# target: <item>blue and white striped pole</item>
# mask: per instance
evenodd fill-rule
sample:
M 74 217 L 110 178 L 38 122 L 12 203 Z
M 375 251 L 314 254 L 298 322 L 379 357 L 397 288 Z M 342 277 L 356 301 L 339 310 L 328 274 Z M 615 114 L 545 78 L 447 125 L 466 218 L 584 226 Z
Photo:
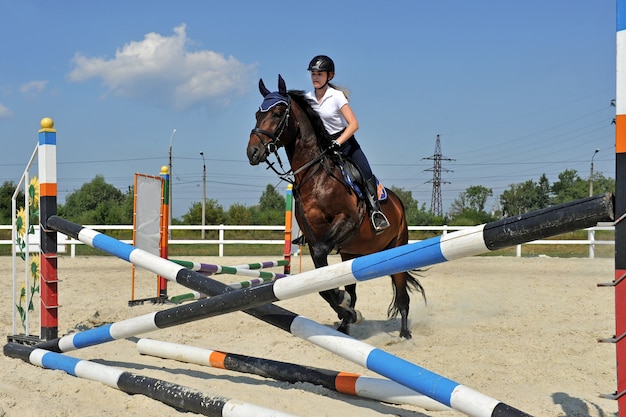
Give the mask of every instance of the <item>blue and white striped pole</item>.
M 17 358 L 29 363 L 46 369 L 61 370 L 73 376 L 103 383 L 108 386 L 130 394 L 140 394 L 159 401 L 176 408 L 212 417 L 247 417 L 251 416 L 268 417 L 294 417 L 293 415 L 251 404 L 219 396 L 211 395 L 183 386 L 154 378 L 135 374 L 112 367 L 25 345 L 14 343 L 8 343 L 3 349 L 6 356 Z

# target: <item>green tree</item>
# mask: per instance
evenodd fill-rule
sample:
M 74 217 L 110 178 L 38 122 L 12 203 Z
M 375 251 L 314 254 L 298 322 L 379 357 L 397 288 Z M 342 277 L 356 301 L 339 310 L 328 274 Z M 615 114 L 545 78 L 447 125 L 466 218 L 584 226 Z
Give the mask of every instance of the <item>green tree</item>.
M 470 186 L 465 191 L 460 193 L 458 198 L 453 201 L 450 211 L 451 219 L 450 224 L 455 225 L 469 225 L 482 224 L 494 220 L 492 215 L 484 211 L 487 199 L 493 195 L 492 189 L 489 189 L 483 186 Z
M 214 225 L 224 224 L 226 219 L 223 207 L 214 199 L 207 199 L 205 205 L 205 224 Z M 190 207 L 187 213 L 182 216 L 182 223 L 188 225 L 202 225 L 202 202 L 194 202 Z
M 552 203 L 555 205 L 582 198 L 588 196 L 589 188 L 589 182 L 584 180 L 578 175 L 576 170 L 571 170 L 567 169 L 558 175 L 559 180 L 553 183 L 551 190 L 553 194 Z
M 241 204 L 236 203 L 236 204 L 231 205 L 226 215 L 226 224 L 233 225 L 248 225 L 252 224 L 252 211 L 245 206 Z
M 66 198 L 66 203 L 58 207 L 58 211 L 61 216 L 69 220 L 82 224 L 132 224 L 132 210 L 130 214 L 122 208 L 129 206 L 127 199 L 133 199 L 132 193 L 125 194 L 113 186 L 107 183 L 102 175 L 97 175 L 91 182 L 83 184 L 80 189 L 75 191 Z
M 594 172 L 593 187 L 593 194 L 610 193 L 615 193 L 615 179 L 609 178 L 605 178 L 601 172 Z
M 0 188 L 0 224 L 11 224 L 12 212 L 11 214 L 12 206 L 12 197 L 15 191 L 17 185 L 11 181 L 5 181 Z M 19 191 L 16 202 L 18 207 L 23 206 L 25 196 L 23 191 Z
M 399 187 L 391 186 L 390 190 L 396 194 L 402 202 L 405 207 L 405 213 L 407 224 L 413 226 L 420 225 L 443 224 L 443 219 L 437 220 L 434 215 L 425 209 L 425 203 L 422 203 L 421 207 L 419 206 L 419 202 L 413 198 L 411 191 L 407 191 Z
M 279 193 L 277 191 L 273 185 L 268 184 L 260 198 L 258 206 L 258 212 L 255 216 L 256 224 L 267 225 L 283 225 L 285 221 L 285 198 Z
M 460 193 L 458 198 L 454 200 L 451 206 L 451 214 L 455 216 L 467 211 L 483 212 L 488 198 L 493 195 L 492 189 L 480 186 L 469 186 L 464 192 Z
M 539 198 L 540 193 L 537 185 L 533 180 L 529 180 L 523 183 L 512 184 L 509 189 L 504 191 L 500 197 L 500 202 L 502 209 L 502 214 L 504 217 L 515 216 L 534 210 L 541 208 L 540 205 L 543 198 Z
M 276 210 L 285 211 L 285 199 L 276 189 L 272 184 L 268 184 L 265 190 L 262 194 L 259 201 L 259 208 L 261 211 L 272 210 Z
M 540 178 L 538 182 L 536 192 L 537 204 L 537 208 L 541 209 L 547 207 L 551 204 L 551 190 L 550 183 L 547 177 L 544 172 Z

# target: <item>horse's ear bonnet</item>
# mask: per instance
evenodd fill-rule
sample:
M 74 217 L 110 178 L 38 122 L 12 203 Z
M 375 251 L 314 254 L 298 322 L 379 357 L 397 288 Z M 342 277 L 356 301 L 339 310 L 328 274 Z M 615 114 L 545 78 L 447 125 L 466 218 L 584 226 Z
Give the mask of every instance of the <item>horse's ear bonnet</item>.
M 279 73 L 278 80 L 278 84 L 279 90 L 276 92 L 271 92 L 266 88 L 262 79 L 259 80 L 259 92 L 263 95 L 264 99 L 259 109 L 262 112 L 266 112 L 275 106 L 279 104 L 289 105 L 289 97 L 287 93 L 286 85 L 284 80 Z

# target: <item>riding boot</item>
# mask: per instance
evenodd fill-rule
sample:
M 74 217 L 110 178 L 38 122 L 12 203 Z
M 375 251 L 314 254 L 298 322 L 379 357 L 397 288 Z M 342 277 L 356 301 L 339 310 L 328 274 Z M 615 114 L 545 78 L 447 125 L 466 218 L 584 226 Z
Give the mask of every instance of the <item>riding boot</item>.
M 389 222 L 381 209 L 380 203 L 378 199 L 377 184 L 376 176 L 373 176 L 366 181 L 366 190 L 367 202 L 370 208 L 370 219 L 375 231 L 379 233 L 390 226 Z

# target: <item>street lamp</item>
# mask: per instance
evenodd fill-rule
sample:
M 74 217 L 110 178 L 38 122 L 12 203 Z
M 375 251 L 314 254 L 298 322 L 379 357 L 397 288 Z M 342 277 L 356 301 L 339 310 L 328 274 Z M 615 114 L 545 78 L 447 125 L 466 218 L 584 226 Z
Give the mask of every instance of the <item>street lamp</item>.
M 202 206 L 202 226 L 203 226 L 201 234 L 201 237 L 204 241 L 205 237 L 205 230 L 204 228 L 205 224 L 206 202 L 206 166 L 205 161 L 204 154 L 201 150 L 200 155 L 202 156 L 203 162 L 203 183 Z
M 591 162 L 590 169 L 589 188 L 589 197 L 593 196 L 593 180 L 594 166 L 594 162 L 595 155 L 601 150 L 598 148 L 596 148 L 592 157 Z
M 172 181 L 173 176 L 172 175 L 172 142 L 175 132 L 176 134 L 176 129 L 173 129 L 169 141 L 169 186 L 168 188 L 169 192 L 168 199 L 169 205 L 168 216 L 168 238 L 171 239 L 171 229 L 169 226 L 171 226 L 172 222 Z

